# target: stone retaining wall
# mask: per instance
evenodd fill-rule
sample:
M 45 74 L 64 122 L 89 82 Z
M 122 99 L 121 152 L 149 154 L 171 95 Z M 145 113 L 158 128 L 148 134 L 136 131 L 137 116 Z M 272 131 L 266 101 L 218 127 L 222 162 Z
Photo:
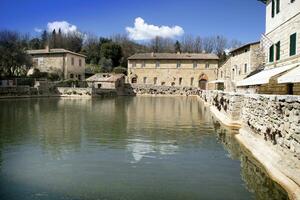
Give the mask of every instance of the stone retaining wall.
M 91 96 L 93 92 L 92 93 L 92 88 L 80 88 L 64 87 L 57 87 L 56 90 L 59 95 L 82 95 Z
M 0 87 L 0 96 L 22 96 L 33 95 L 37 95 L 38 93 L 37 89 L 29 86 L 6 86 L 4 87 Z
M 195 95 L 199 95 L 200 90 L 199 88 L 191 87 L 181 87 L 165 86 L 147 85 L 141 85 L 133 84 L 132 83 L 131 88 L 134 94 L 139 95 L 165 95 L 184 96 Z
M 270 141 L 272 144 L 277 145 L 291 152 L 296 157 L 300 158 L 300 96 L 276 95 L 267 95 L 227 93 L 219 91 L 200 91 L 200 98 L 215 108 L 220 112 L 226 115 L 230 120 L 241 123 L 242 127 L 250 131 L 251 133 L 261 135 L 266 141 Z

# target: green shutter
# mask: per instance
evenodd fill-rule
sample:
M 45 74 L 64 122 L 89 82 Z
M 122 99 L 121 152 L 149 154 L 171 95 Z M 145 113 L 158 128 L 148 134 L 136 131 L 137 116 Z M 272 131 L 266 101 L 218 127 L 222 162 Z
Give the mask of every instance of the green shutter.
M 276 0 L 276 13 L 277 15 L 280 11 L 280 0 Z
M 297 34 L 295 33 L 291 35 L 290 38 L 290 56 L 292 56 L 296 54 L 296 38 Z
M 280 50 L 281 52 L 280 47 L 280 41 L 276 43 L 276 60 L 280 60 Z
M 273 62 L 274 60 L 274 45 L 272 45 L 269 49 L 269 62 Z
M 271 11 L 272 19 L 275 15 L 275 0 L 272 0 L 271 5 Z

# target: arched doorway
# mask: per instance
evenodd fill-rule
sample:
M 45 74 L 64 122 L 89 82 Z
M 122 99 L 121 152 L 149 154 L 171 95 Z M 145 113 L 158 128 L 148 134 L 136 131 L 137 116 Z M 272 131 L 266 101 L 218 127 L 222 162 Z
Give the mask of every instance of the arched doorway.
M 207 75 L 203 74 L 202 74 L 199 76 L 198 87 L 203 90 L 207 90 L 207 87 L 208 79 Z
M 131 83 L 133 84 L 137 83 L 137 76 L 135 74 L 131 79 Z

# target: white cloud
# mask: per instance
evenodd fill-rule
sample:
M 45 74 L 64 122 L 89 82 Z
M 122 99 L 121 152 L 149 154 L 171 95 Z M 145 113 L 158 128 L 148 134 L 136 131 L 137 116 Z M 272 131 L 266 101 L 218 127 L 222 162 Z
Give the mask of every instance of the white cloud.
M 36 27 L 35 29 L 34 27 L 34 31 L 40 33 L 44 30 L 41 29 Z
M 47 28 L 49 32 L 51 32 L 55 29 L 56 31 L 60 31 L 58 30 L 61 29 L 61 32 L 64 33 L 74 32 L 78 32 L 77 28 L 76 26 L 71 24 L 66 21 L 53 21 L 55 22 L 50 22 L 47 24 Z
M 130 38 L 134 40 L 147 40 L 155 38 L 157 36 L 164 38 L 173 38 L 177 36 L 180 36 L 184 34 L 184 31 L 182 27 L 178 26 L 168 27 L 170 26 L 158 26 L 145 23 L 145 21 L 140 17 L 139 17 L 135 19 L 134 27 L 126 27 L 126 31 L 128 32 Z

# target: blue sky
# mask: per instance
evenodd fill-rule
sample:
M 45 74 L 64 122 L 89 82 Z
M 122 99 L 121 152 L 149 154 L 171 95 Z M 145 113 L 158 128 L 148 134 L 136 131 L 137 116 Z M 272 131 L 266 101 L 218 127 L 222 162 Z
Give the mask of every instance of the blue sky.
M 220 0 L 216 1 L 210 0 L 127 0 L 0 0 L 0 5 L 1 9 L 0 16 L 0 29 L 8 29 L 15 30 L 33 35 L 39 34 L 33 29 L 47 29 L 47 24 L 56 21 L 65 21 L 75 26 L 78 30 L 95 34 L 99 36 L 108 36 L 115 33 L 126 33 L 126 27 L 134 27 L 135 18 L 139 17 L 143 19 L 145 24 L 159 26 L 169 26 L 171 33 L 175 25 L 182 28 L 185 34 L 205 36 L 216 35 L 223 35 L 230 39 L 237 39 L 243 42 L 251 42 L 259 39 L 265 28 L 265 5 L 255 0 Z M 183 33 L 178 33 L 175 37 Z

